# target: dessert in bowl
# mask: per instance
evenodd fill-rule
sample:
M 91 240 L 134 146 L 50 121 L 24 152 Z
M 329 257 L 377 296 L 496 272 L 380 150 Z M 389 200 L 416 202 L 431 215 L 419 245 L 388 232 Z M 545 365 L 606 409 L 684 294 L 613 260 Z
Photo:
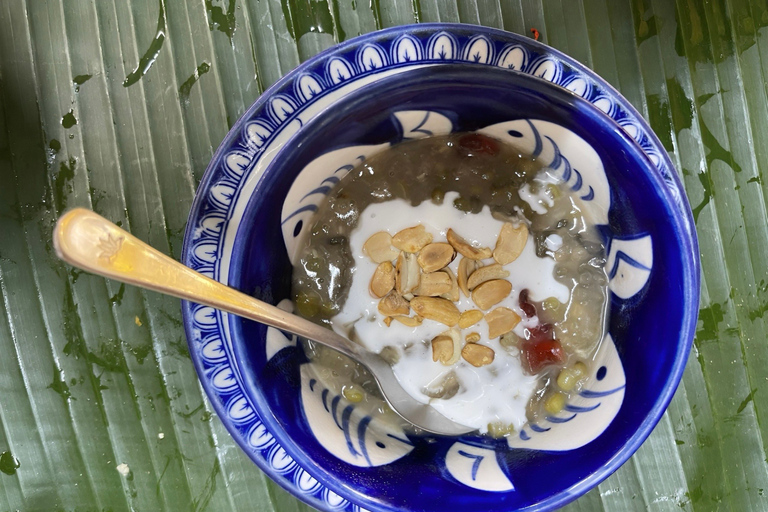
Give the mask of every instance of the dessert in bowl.
M 394 365 L 403 365 L 402 379 L 422 394 L 437 377 L 458 376 L 458 385 L 433 390 L 435 406 L 466 397 L 441 412 L 478 430 L 456 439 L 423 435 L 398 422 L 377 399 L 356 368 L 282 332 L 190 304 L 184 304 L 190 346 L 204 385 L 231 434 L 269 475 L 317 508 L 360 510 L 500 510 L 558 507 L 596 485 L 634 452 L 653 428 L 674 392 L 690 348 L 698 301 L 698 262 L 690 212 L 672 168 L 643 122 L 616 93 L 571 61 L 541 46 L 500 32 L 461 26 L 420 26 L 382 32 L 338 47 L 299 68 L 242 118 L 213 161 L 193 209 L 185 247 L 185 263 L 251 294 L 341 329 L 353 326 L 359 340 L 374 350 L 395 350 Z M 568 314 L 555 318 L 558 307 L 584 298 L 579 277 L 591 260 L 592 309 L 584 324 L 567 326 Z M 559 204 L 580 205 L 584 228 L 544 217 Z M 542 365 L 529 344 L 555 340 L 564 352 Z M 525 228 L 527 241 L 512 261 L 503 255 L 503 239 Z M 401 282 L 373 291 L 373 275 L 388 263 Z M 386 231 L 389 256 L 373 257 L 368 240 Z M 394 292 L 408 304 L 408 314 L 378 305 Z M 447 320 L 428 312 L 435 299 L 454 306 Z M 323 215 L 354 219 L 341 232 L 321 221 Z M 482 299 L 488 284 L 506 291 L 498 301 Z M 485 274 L 464 290 L 453 286 L 485 268 Z M 462 328 L 459 317 L 476 310 L 483 318 Z M 429 252 L 449 255 L 442 263 L 421 265 Z M 383 180 L 375 186 L 363 175 L 368 167 Z M 500 381 L 469 383 L 484 371 Z M 423 242 L 408 248 L 409 234 L 423 234 Z M 405 283 L 415 260 L 418 282 Z M 571 371 L 573 386 L 559 381 Z M 321 288 L 336 274 L 335 288 Z M 496 155 L 485 154 L 496 143 Z

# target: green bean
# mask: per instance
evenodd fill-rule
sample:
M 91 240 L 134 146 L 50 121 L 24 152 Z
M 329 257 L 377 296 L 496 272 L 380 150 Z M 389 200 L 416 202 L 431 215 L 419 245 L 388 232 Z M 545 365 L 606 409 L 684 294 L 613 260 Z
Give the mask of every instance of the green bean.
M 435 187 L 437 188 L 434 188 L 431 194 L 431 198 L 434 204 L 440 205 L 443 203 L 445 194 L 443 190 L 439 187 Z
M 551 395 L 545 400 L 544 409 L 550 414 L 556 414 L 562 411 L 565 406 L 566 400 L 566 396 L 562 393 L 556 392 Z
M 299 314 L 307 318 L 311 318 L 317 315 L 319 311 L 319 298 L 306 292 L 302 291 L 297 294 L 295 302 L 296 307 Z

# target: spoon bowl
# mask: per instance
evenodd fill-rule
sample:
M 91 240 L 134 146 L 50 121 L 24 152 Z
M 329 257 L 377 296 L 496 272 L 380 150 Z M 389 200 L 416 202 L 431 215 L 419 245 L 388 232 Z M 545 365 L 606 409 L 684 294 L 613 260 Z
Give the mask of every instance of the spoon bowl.
M 436 435 L 456 436 L 470 432 L 474 429 L 455 423 L 428 405 L 417 401 L 403 389 L 389 364 L 380 357 L 337 333 L 224 285 L 191 269 L 156 250 L 92 211 L 77 207 L 60 218 L 54 231 L 54 247 L 59 258 L 76 267 L 105 277 L 209 306 L 301 336 L 329 347 L 340 352 L 365 366 L 373 376 L 383 396 L 392 409 L 405 420 L 420 429 Z

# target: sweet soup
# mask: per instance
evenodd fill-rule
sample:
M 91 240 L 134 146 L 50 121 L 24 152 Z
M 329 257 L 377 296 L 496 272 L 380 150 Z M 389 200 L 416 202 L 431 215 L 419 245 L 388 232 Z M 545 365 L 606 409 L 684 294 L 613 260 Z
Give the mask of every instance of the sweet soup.
M 330 327 L 388 359 L 408 394 L 457 422 L 497 436 L 509 434 L 530 421 L 557 414 L 584 384 L 591 360 L 603 336 L 607 305 L 605 251 L 586 206 L 535 160 L 494 139 L 475 133 L 426 138 L 399 144 L 371 158 L 347 174 L 320 205 L 293 276 L 294 301 L 299 314 Z M 309 343 L 304 346 L 325 384 L 349 399 L 388 412 L 366 370 L 334 351 Z

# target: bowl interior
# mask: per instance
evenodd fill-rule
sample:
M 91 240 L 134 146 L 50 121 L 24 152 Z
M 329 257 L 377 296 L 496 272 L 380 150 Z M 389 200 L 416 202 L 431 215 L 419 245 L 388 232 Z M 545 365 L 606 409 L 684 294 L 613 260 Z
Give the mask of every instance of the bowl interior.
M 628 301 L 611 294 L 610 330 L 626 374 L 625 398 L 616 418 L 598 438 L 579 449 L 557 452 L 508 448 L 505 442 L 470 436 L 463 441 L 494 449 L 497 459 L 516 489 L 510 493 L 488 493 L 464 486 L 450 478 L 441 462 L 454 439 L 410 439 L 415 448 L 408 456 L 387 465 L 370 468 L 351 467 L 330 454 L 315 440 L 301 409 L 299 367 L 306 360 L 300 348 L 288 346 L 268 361 L 265 350 L 266 327 L 230 316 L 229 324 L 239 370 L 252 403 L 285 450 L 324 484 L 354 498 L 369 510 L 446 510 L 489 511 L 561 503 L 579 495 L 612 472 L 637 449 L 658 420 L 673 393 L 690 346 L 690 315 L 695 315 L 696 305 L 692 303 L 693 264 L 690 239 L 667 188 L 637 144 L 607 116 L 570 92 L 531 77 L 502 70 L 456 65 L 414 71 L 382 80 L 355 93 L 302 127 L 264 172 L 244 214 L 232 252 L 229 284 L 273 304 L 290 297 L 291 267 L 283 240 L 281 213 L 284 201 L 298 173 L 317 157 L 332 150 L 349 146 L 379 144 L 402 139 L 391 116 L 403 110 L 431 110 L 449 117 L 457 131 L 471 131 L 497 123 L 525 118 L 552 122 L 575 132 L 595 149 L 602 160 L 610 186 L 611 205 L 606 230 L 614 237 L 630 237 L 642 231 L 653 239 L 653 270 L 645 286 Z

